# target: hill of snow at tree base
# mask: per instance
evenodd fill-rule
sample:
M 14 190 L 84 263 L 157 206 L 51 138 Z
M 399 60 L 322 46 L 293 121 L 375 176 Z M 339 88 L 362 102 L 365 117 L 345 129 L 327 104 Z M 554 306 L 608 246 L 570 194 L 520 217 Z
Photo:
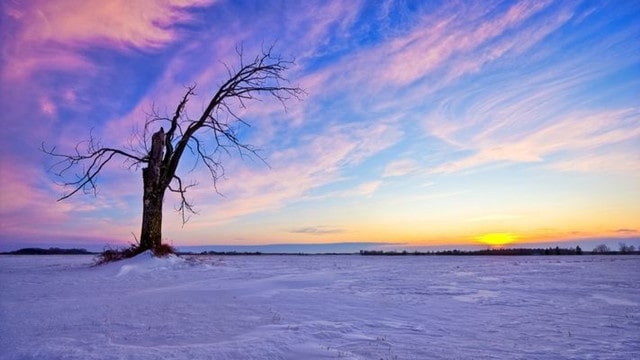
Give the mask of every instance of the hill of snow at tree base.
M 133 259 L 91 268 L 91 256 L 0 256 L 0 359 L 590 359 L 640 359 L 640 256 L 502 257 L 424 257 L 290 256 L 172 257 L 160 259 L 143 254 Z

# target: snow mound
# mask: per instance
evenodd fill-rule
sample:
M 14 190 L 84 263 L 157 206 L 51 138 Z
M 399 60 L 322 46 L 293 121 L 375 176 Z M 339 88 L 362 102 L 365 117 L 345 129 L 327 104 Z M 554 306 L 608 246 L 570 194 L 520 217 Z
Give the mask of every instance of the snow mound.
M 184 267 L 187 265 L 185 260 L 173 254 L 163 257 L 157 257 L 149 250 L 148 250 L 132 258 L 121 261 L 117 263 L 120 267 L 119 271 L 116 276 L 121 276 L 133 273 L 146 273 L 161 270 L 166 270 L 179 269 Z

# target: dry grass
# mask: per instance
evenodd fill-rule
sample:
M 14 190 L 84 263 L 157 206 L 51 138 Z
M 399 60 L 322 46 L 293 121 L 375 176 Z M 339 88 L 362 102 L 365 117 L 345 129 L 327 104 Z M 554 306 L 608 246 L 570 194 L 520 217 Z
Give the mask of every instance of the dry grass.
M 94 264 L 99 265 L 117 261 L 134 257 L 145 251 L 137 244 L 132 243 L 128 247 L 122 248 L 116 248 L 116 249 L 108 247 L 96 256 Z M 152 250 L 155 257 L 165 257 L 171 254 L 175 254 L 176 252 L 172 246 L 165 244 L 161 244 L 160 246 Z
M 167 256 L 171 254 L 175 254 L 176 250 L 171 246 L 166 244 L 161 244 L 161 245 L 154 249 L 153 252 L 156 257 L 163 257 Z

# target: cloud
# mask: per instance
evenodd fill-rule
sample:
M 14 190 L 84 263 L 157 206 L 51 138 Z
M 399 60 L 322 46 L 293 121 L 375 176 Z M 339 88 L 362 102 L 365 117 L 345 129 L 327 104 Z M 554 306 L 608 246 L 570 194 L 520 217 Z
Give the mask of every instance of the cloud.
M 387 164 L 383 172 L 383 177 L 394 177 L 407 175 L 412 173 L 418 170 L 419 166 L 415 160 L 411 159 L 400 159 Z
M 380 180 L 364 182 L 350 190 L 312 195 L 313 191 L 342 180 L 346 170 L 357 165 L 393 145 L 401 138 L 402 133 L 393 129 L 392 124 L 382 122 L 369 124 L 337 124 L 323 129 L 321 133 L 305 135 L 301 142 L 293 147 L 288 147 L 273 151 L 268 157 L 270 168 L 248 166 L 240 161 L 230 161 L 227 168 L 229 177 L 237 180 L 221 182 L 218 186 L 224 197 L 220 198 L 207 184 L 211 182 L 203 171 L 198 174 L 200 186 L 188 194 L 197 200 L 196 207 L 200 213 L 212 215 L 206 218 L 194 217 L 189 226 L 209 226 L 223 224 L 254 213 L 277 210 L 291 203 L 307 200 L 311 201 L 330 196 L 367 196 L 373 194 L 381 184 Z
M 426 17 L 424 25 L 430 25 L 419 27 L 410 35 L 393 41 L 387 51 L 387 60 L 382 71 L 383 79 L 387 82 L 399 84 L 408 84 L 422 77 L 443 65 L 451 58 L 460 53 L 468 53 L 517 26 L 545 8 L 551 2 L 520 1 L 492 20 L 478 19 L 478 15 L 485 15 L 477 7 L 471 6 L 459 9 L 457 14 L 444 15 L 434 24 L 432 18 Z
M 299 82 L 311 95 L 297 111 L 298 122 L 288 123 L 275 119 L 272 105 L 250 109 L 246 114 L 266 125 L 266 130 L 259 132 L 257 147 L 271 150 L 276 143 L 285 146 L 269 153 L 267 157 L 273 169 L 267 172 L 254 169 L 231 169 L 244 180 L 238 184 L 222 183 L 222 191 L 228 196 L 224 200 L 204 198 L 203 203 L 212 202 L 211 212 L 219 215 L 214 222 L 225 222 L 252 213 L 277 209 L 295 200 L 344 195 L 348 190 L 309 195 L 313 190 L 340 180 L 347 168 L 353 169 L 382 150 L 395 145 L 405 136 L 407 129 L 415 130 L 415 125 L 407 120 L 426 112 L 424 104 L 443 100 L 433 93 L 506 57 L 519 57 L 572 18 L 573 6 L 561 5 L 556 16 L 547 17 L 551 3 L 521 1 L 506 8 L 450 5 L 423 16 L 404 32 L 381 43 L 355 51 L 331 63 L 313 62 L 324 55 L 320 49 L 326 37 L 339 27 L 351 32 L 361 5 L 330 4 L 314 31 L 305 32 L 305 45 L 294 45 L 296 50 L 304 49 L 303 66 L 295 70 L 306 71 L 305 66 L 313 66 L 313 72 L 301 72 Z M 462 152 L 460 160 L 446 161 L 435 168 L 439 172 L 458 171 L 488 164 L 516 162 L 542 162 L 551 154 L 593 146 L 588 132 L 579 132 L 570 145 L 559 136 L 571 129 L 574 119 L 561 118 L 570 115 L 564 113 L 540 123 L 540 111 L 527 113 L 523 121 L 514 121 L 513 117 L 502 115 L 517 112 L 554 97 L 564 88 L 572 86 L 571 82 L 543 83 L 560 71 L 542 79 L 538 73 L 526 74 L 518 82 L 536 81 L 533 93 L 515 93 L 489 86 L 489 95 L 470 99 L 469 104 L 456 109 L 462 116 L 451 117 L 447 112 L 427 115 L 429 135 L 438 137 Z M 418 170 L 416 160 L 398 159 L 387 164 L 382 175 L 386 177 L 406 175 Z M 164 91 L 181 68 L 188 65 L 182 60 L 176 60 L 157 87 Z M 288 25 L 295 29 L 304 26 L 313 11 L 296 16 L 297 8 L 286 12 L 286 17 L 293 17 Z M 366 181 L 350 191 L 371 194 L 382 184 L 378 180 Z M 199 79 L 214 79 L 217 73 L 210 69 L 200 75 Z M 518 124 L 513 137 L 503 134 L 501 130 L 513 127 L 513 122 Z M 346 6 L 349 13 L 342 22 L 336 17 Z M 377 118 L 389 118 L 389 113 L 394 113 L 394 121 L 384 122 Z M 566 124 L 554 129 L 552 121 Z M 327 115 L 326 102 L 334 104 Z M 617 140 L 603 138 L 603 143 L 609 144 Z M 564 143 L 546 141 L 552 137 Z M 542 24 L 538 20 L 545 17 L 549 20 Z M 268 18 L 265 23 L 273 23 L 274 18 Z M 469 99 L 465 92 L 461 99 Z
M 346 167 L 356 165 L 395 143 L 402 134 L 387 122 L 352 124 L 336 121 L 328 123 L 317 132 L 301 133 L 307 145 L 300 147 L 295 143 L 288 143 L 281 149 L 277 144 L 293 132 L 286 122 L 292 115 L 282 116 L 282 106 L 267 101 L 244 112 L 251 119 L 259 119 L 258 125 L 264 125 L 255 145 L 270 150 L 269 161 L 274 170 L 269 171 L 230 165 L 245 181 L 238 184 L 222 183 L 224 193 L 230 197 L 220 199 L 211 188 L 206 174 L 193 174 L 203 185 L 192 193 L 199 200 L 195 203 L 211 210 L 212 215 L 224 211 L 213 222 L 226 222 L 251 213 L 276 209 L 305 196 L 310 190 L 335 181 L 341 177 L 341 171 Z M 94 10 L 82 2 L 73 12 L 66 11 L 73 2 L 53 2 L 11 9 L 18 30 L 16 40 L 30 44 L 22 55 L 22 64 L 34 62 L 28 67 L 14 73 L 27 76 L 34 70 L 62 70 L 69 69 L 91 73 L 105 71 L 86 59 L 84 49 L 96 45 L 122 51 L 128 49 L 157 50 L 176 40 L 180 34 L 175 25 L 188 20 L 190 8 L 211 3 L 210 1 L 188 1 L 136 2 L 116 1 L 98 4 Z M 185 39 L 185 46 L 178 49 L 167 61 L 167 65 L 149 90 L 132 105 L 132 109 L 123 116 L 118 114 L 102 119 L 96 135 L 108 146 L 126 146 L 132 130 L 140 121 L 153 102 L 171 111 L 175 101 L 183 95 L 182 84 L 196 82 L 201 97 L 192 99 L 190 113 L 197 113 L 207 95 L 226 74 L 224 65 L 217 62 L 195 60 L 207 55 L 234 66 L 238 60 L 234 51 L 236 45 L 267 28 L 275 13 L 271 14 L 254 21 L 256 26 L 225 36 L 218 36 L 235 22 L 230 19 L 225 19 L 194 39 Z M 336 32 L 348 28 L 359 10 L 357 2 L 336 2 L 321 6 L 318 10 L 286 15 L 298 21 L 298 26 L 313 26 L 313 32 L 302 31 L 308 39 L 300 43 L 310 51 L 321 46 Z M 56 95 L 43 94 L 39 105 L 42 112 L 53 117 L 60 114 L 65 106 L 80 104 L 79 91 L 71 88 L 63 89 L 55 88 Z M 88 124 L 72 124 L 68 119 L 63 125 L 67 130 L 56 143 L 72 147 L 76 144 L 78 134 L 88 130 L 79 128 Z M 67 59 L 50 68 L 38 54 L 44 51 Z M 46 21 L 42 24 L 31 24 L 25 21 L 33 12 L 41 12 Z M 114 186 L 132 184 L 123 178 L 101 178 Z M 302 20 L 319 16 L 324 19 L 320 22 Z M 359 191 L 373 191 L 370 185 Z M 95 22 L 89 30 L 85 27 Z M 285 28 L 280 20 L 279 27 Z M 301 112 L 294 116 L 303 117 Z M 112 26 L 116 21 L 120 26 Z
M 432 93 L 471 71 L 476 71 L 486 65 L 499 59 L 515 48 L 521 52 L 539 42 L 550 32 L 568 20 L 570 11 L 550 24 L 542 27 L 537 23 L 530 23 L 535 16 L 547 9 L 551 2 L 520 1 L 504 11 L 492 5 L 452 4 L 440 8 L 432 12 L 426 12 L 413 26 L 400 36 L 393 37 L 373 47 L 361 50 L 314 75 L 311 89 L 324 89 L 331 92 L 366 88 L 369 97 L 373 94 L 391 100 L 394 96 L 388 96 L 402 89 L 411 89 L 413 94 L 401 102 L 418 101 L 426 92 Z
M 39 218 L 49 218 L 46 222 L 52 221 L 53 222 L 62 221 L 66 218 L 64 214 L 51 209 L 50 204 L 54 201 L 47 192 L 39 188 L 36 179 L 43 177 L 36 169 L 21 166 L 17 159 L 13 158 L 14 162 L 9 161 L 3 162 L 0 172 L 0 179 L 3 185 L 0 189 L 0 193 L 2 197 L 2 201 L 0 201 L 0 218 L 2 222 L 0 227 L 5 231 L 10 230 L 19 225 L 17 223 L 36 220 L 32 217 L 26 218 L 21 217 L 34 209 L 39 209 L 40 213 Z
M 73 227 L 82 220 L 73 217 L 83 212 L 81 200 L 73 204 L 65 202 L 58 203 L 54 194 L 53 184 L 47 185 L 46 175 L 37 169 L 24 166 L 13 157 L 13 161 L 3 162 L 0 172 L 0 180 L 3 185 L 0 189 L 0 223 L 1 235 L 7 237 L 11 236 L 40 235 L 51 236 L 55 234 L 65 234 L 65 228 Z M 90 211 L 96 209 L 86 209 Z
M 503 146 L 502 142 L 487 144 L 476 144 L 476 139 L 469 139 L 469 133 L 491 131 L 492 127 L 505 128 L 500 121 L 510 121 L 513 117 L 503 117 L 498 111 L 529 109 L 558 94 L 552 90 L 541 90 L 553 78 L 539 79 L 516 69 L 510 80 L 525 78 L 540 82 L 534 84 L 539 93 L 525 92 L 523 83 L 522 93 L 512 93 L 509 88 L 497 88 L 505 79 L 497 79 L 496 84 L 491 84 L 492 78 L 482 78 L 469 86 L 457 84 L 470 75 L 486 76 L 482 71 L 507 59 L 512 60 L 529 53 L 532 49 L 573 18 L 576 6 L 569 4 L 551 5 L 550 1 L 541 2 L 521 1 L 504 8 L 485 4 L 451 4 L 423 14 L 412 26 L 376 45 L 359 50 L 302 78 L 301 82 L 308 89 L 314 100 L 321 104 L 338 98 L 337 109 L 348 109 L 355 117 L 364 114 L 394 114 L 398 119 L 398 129 L 413 132 L 415 118 L 426 117 L 430 123 L 428 136 L 434 136 L 454 147 L 452 153 L 463 150 L 475 156 L 457 161 L 450 160 L 438 167 L 438 171 L 446 172 L 499 161 L 540 161 L 537 152 L 511 146 Z M 383 177 L 402 176 L 417 170 L 408 160 L 396 159 L 385 167 Z M 517 105 L 500 103 L 488 96 L 469 99 L 469 93 L 457 94 L 456 85 L 475 95 L 487 91 L 506 102 L 513 101 L 513 96 L 519 96 Z M 454 91 L 452 105 L 454 114 L 434 114 L 433 108 L 450 100 L 440 95 L 450 93 L 452 86 Z M 553 87 L 572 86 L 569 81 L 565 81 Z M 535 121 L 532 114 L 525 124 Z M 543 55 L 536 53 L 535 57 L 527 56 L 530 60 Z M 507 139 L 507 145 L 515 140 Z
M 0 181 L 3 185 L 0 190 L 0 238 L 11 240 L 28 237 L 45 241 L 54 238 L 71 238 L 100 239 L 106 242 L 112 242 L 129 238 L 131 230 L 138 228 L 139 211 L 137 206 L 132 208 L 129 202 L 132 198 L 139 199 L 139 181 L 130 181 L 115 182 L 113 177 L 118 169 L 105 169 L 98 180 L 99 190 L 96 196 L 85 196 L 81 193 L 66 201 L 56 201 L 62 194 L 63 188 L 53 180 L 60 181 L 51 173 L 47 173 L 47 166 L 33 166 L 33 160 L 21 153 L 4 152 L 0 161 Z M 117 174 L 118 179 L 122 179 L 122 174 Z
M 621 229 L 617 229 L 614 231 L 615 233 L 624 234 L 636 234 L 640 232 L 639 230 L 635 229 L 628 229 L 625 228 Z
M 547 166 L 549 169 L 566 172 L 583 172 L 581 173 L 608 171 L 615 172 L 640 175 L 640 147 L 639 149 L 630 151 L 596 151 L 586 152 L 582 154 L 576 154 L 566 159 L 554 161 Z
M 506 135 L 490 132 L 486 132 L 479 136 L 473 137 L 467 146 L 473 150 L 473 155 L 441 165 L 435 172 L 453 172 L 477 167 L 493 163 L 534 162 L 551 161 L 547 158 L 556 154 L 561 155 L 560 161 L 556 160 L 549 166 L 559 168 L 568 168 L 567 164 L 571 162 L 575 152 L 589 151 L 626 142 L 640 137 L 640 111 L 633 109 L 609 111 L 586 114 L 578 113 L 563 115 L 547 126 L 537 129 L 526 129 Z M 634 168 L 638 168 L 637 159 L 633 160 L 629 155 L 622 155 L 631 162 Z M 574 169 L 594 167 L 582 164 L 573 164 Z M 600 164 L 609 168 L 616 167 L 616 163 L 606 164 L 601 161 Z M 590 158 L 589 162 L 593 164 L 594 160 Z
M 176 24 L 183 23 L 192 17 L 187 10 L 199 6 L 210 5 L 213 1 L 205 0 L 162 0 L 158 1 L 142 0 L 133 2 L 124 0 L 90 2 L 79 0 L 67 0 L 55 1 L 36 0 L 27 2 L 6 2 L 2 8 L 3 16 L 8 21 L 4 26 L 15 34 L 10 43 L 3 45 L 4 52 L 3 56 L 4 68 L 3 75 L 9 78 L 22 78 L 37 70 L 52 69 L 76 70 L 93 67 L 79 49 L 88 46 L 98 46 L 111 47 L 125 50 L 130 48 L 149 49 L 157 49 L 175 40 L 177 36 Z
M 56 116 L 57 111 L 57 107 L 56 106 L 50 99 L 46 98 L 41 98 L 40 101 L 40 111 L 44 114 L 50 117 L 52 117 Z
M 51 42 L 74 45 L 79 44 L 95 45 L 96 42 L 103 42 L 120 47 L 152 48 L 162 46 L 175 39 L 176 33 L 173 25 L 192 19 L 187 10 L 194 7 L 209 5 L 214 2 L 210 0 L 142 0 L 134 2 L 123 0 L 114 0 L 106 2 L 90 3 L 79 0 L 64 0 L 60 1 L 36 1 L 7 4 L 7 13 L 22 25 L 20 39 L 28 43 Z
M 339 233 L 343 233 L 344 231 L 343 229 L 327 227 L 325 226 L 310 226 L 308 227 L 297 228 L 289 230 L 290 233 L 302 234 L 319 235 L 335 234 Z
M 510 69 L 501 69 L 499 74 L 486 71 L 457 84 L 450 85 L 446 96 L 436 97 L 437 107 L 432 108 L 424 121 L 428 134 L 446 143 L 450 150 L 450 160 L 437 167 L 436 172 L 454 172 L 490 165 L 502 165 L 512 163 L 541 163 L 548 168 L 573 171 L 629 170 L 638 168 L 637 145 L 632 145 L 639 135 L 640 111 L 637 107 L 602 106 L 601 98 L 616 97 L 615 93 L 625 93 L 625 85 L 612 81 L 610 87 L 601 87 L 602 82 L 606 81 L 630 64 L 629 55 L 622 60 L 611 58 L 606 50 L 612 43 L 624 42 L 631 34 L 627 32 L 617 35 L 615 40 L 610 39 L 598 41 L 579 51 L 574 50 L 570 56 L 559 50 L 572 43 L 571 37 L 542 46 L 534 52 L 521 50 L 532 48 L 528 37 L 503 37 L 494 45 L 500 48 L 509 42 L 508 48 L 518 47 L 517 51 L 498 51 L 501 56 L 517 56 L 519 67 Z M 540 39 L 556 30 L 574 16 L 571 8 L 560 8 L 560 11 L 548 17 L 532 36 Z M 463 73 L 477 72 L 465 65 L 456 77 Z M 603 53 L 598 63 L 591 60 Z M 471 58 L 482 59 L 482 54 Z M 598 31 L 597 26 L 588 31 Z
M 303 61 L 312 57 L 322 56 L 324 52 L 332 51 L 331 47 L 340 42 L 340 38 L 349 38 L 351 28 L 362 6 L 362 0 L 345 2 L 341 1 L 328 1 L 316 3 L 310 2 L 306 2 L 301 9 L 292 9 L 293 11 L 287 14 L 286 32 L 288 36 L 296 36 L 296 43 L 304 44 L 306 51 L 302 52 L 300 56 Z
M 370 196 L 374 194 L 379 188 L 382 184 L 382 181 L 371 181 L 363 183 L 356 187 L 355 191 L 352 193 L 356 196 L 361 196 L 359 197 L 366 196 Z
M 530 49 L 569 21 L 573 17 L 572 9 L 562 9 L 559 13 L 549 17 L 544 23 L 534 22 L 528 23 L 518 30 L 510 29 L 512 33 L 506 36 L 496 37 L 495 41 L 477 49 L 473 56 L 461 56 L 451 61 L 448 65 L 448 69 L 446 74 L 443 78 L 441 86 L 443 86 L 466 75 L 478 72 L 485 66 L 497 60 L 519 55 Z M 539 11 L 549 3 L 547 2 L 544 6 L 533 6 L 534 14 Z M 544 3 L 537 3 L 540 5 Z

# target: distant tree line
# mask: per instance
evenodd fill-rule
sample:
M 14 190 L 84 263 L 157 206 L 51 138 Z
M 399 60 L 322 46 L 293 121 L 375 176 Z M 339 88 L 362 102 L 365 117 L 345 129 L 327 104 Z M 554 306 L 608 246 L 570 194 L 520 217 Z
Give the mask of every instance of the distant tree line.
M 592 254 L 636 254 L 640 253 L 640 251 L 636 251 L 636 247 L 632 245 L 628 245 L 622 241 L 619 245 L 619 250 L 615 251 L 610 248 L 605 244 L 601 244 L 597 246 L 592 250 Z
M 640 254 L 633 245 L 627 245 L 621 242 L 619 251 L 614 251 L 604 244 L 596 246 L 591 252 L 583 251 L 579 245 L 574 248 L 562 248 L 558 247 L 540 248 L 505 248 L 493 249 L 471 250 L 457 250 L 423 251 L 394 251 L 372 250 L 360 250 L 360 255 L 369 256 L 436 256 L 440 255 L 455 256 L 481 255 L 514 256 L 541 255 L 574 255 L 593 254 L 602 255 L 635 254 Z
M 262 255 L 262 253 L 258 251 L 252 252 L 247 252 L 227 251 L 203 251 L 198 255 L 218 255 L 237 256 L 235 255 L 241 256 L 239 255 L 246 256 L 253 256 Z M 192 253 L 188 253 L 189 255 L 193 255 Z
M 23 248 L 15 251 L 9 252 L 4 252 L 0 253 L 4 255 L 92 255 L 96 253 L 87 251 L 86 249 L 80 248 L 63 249 L 55 247 L 46 249 L 40 248 Z
M 456 249 L 452 250 L 428 251 L 405 251 L 360 250 L 358 254 L 368 256 L 433 256 L 442 255 L 455 256 L 478 255 L 516 256 L 539 255 L 581 255 L 585 254 L 600 255 L 621 255 L 633 254 L 640 255 L 640 248 L 623 243 L 619 243 L 619 247 L 617 251 L 604 244 L 594 247 L 592 251 L 583 251 L 579 245 L 574 248 L 562 248 L 558 247 L 540 248 L 507 248 L 472 250 L 460 250 Z M 23 248 L 15 251 L 7 252 L 0 252 L 0 255 L 94 255 L 98 253 L 88 251 L 82 248 L 75 248 L 65 249 L 53 247 L 48 249 L 40 248 Z M 204 251 L 200 253 L 184 252 L 180 252 L 172 251 L 179 255 L 210 255 L 231 256 L 235 255 L 246 256 L 273 255 L 311 255 L 306 253 L 263 253 L 258 251 L 252 252 L 222 251 Z M 350 255 L 346 253 L 317 253 L 316 255 Z
M 300 252 L 296 253 L 278 252 L 270 252 L 264 253 L 259 251 L 251 252 L 229 251 L 203 251 L 199 253 L 183 252 L 178 252 L 178 254 L 191 255 L 206 255 L 243 256 L 248 256 L 271 255 L 296 255 L 300 256 L 317 255 L 351 255 L 348 253 L 338 253 L 334 252 L 320 253 L 308 253 Z

